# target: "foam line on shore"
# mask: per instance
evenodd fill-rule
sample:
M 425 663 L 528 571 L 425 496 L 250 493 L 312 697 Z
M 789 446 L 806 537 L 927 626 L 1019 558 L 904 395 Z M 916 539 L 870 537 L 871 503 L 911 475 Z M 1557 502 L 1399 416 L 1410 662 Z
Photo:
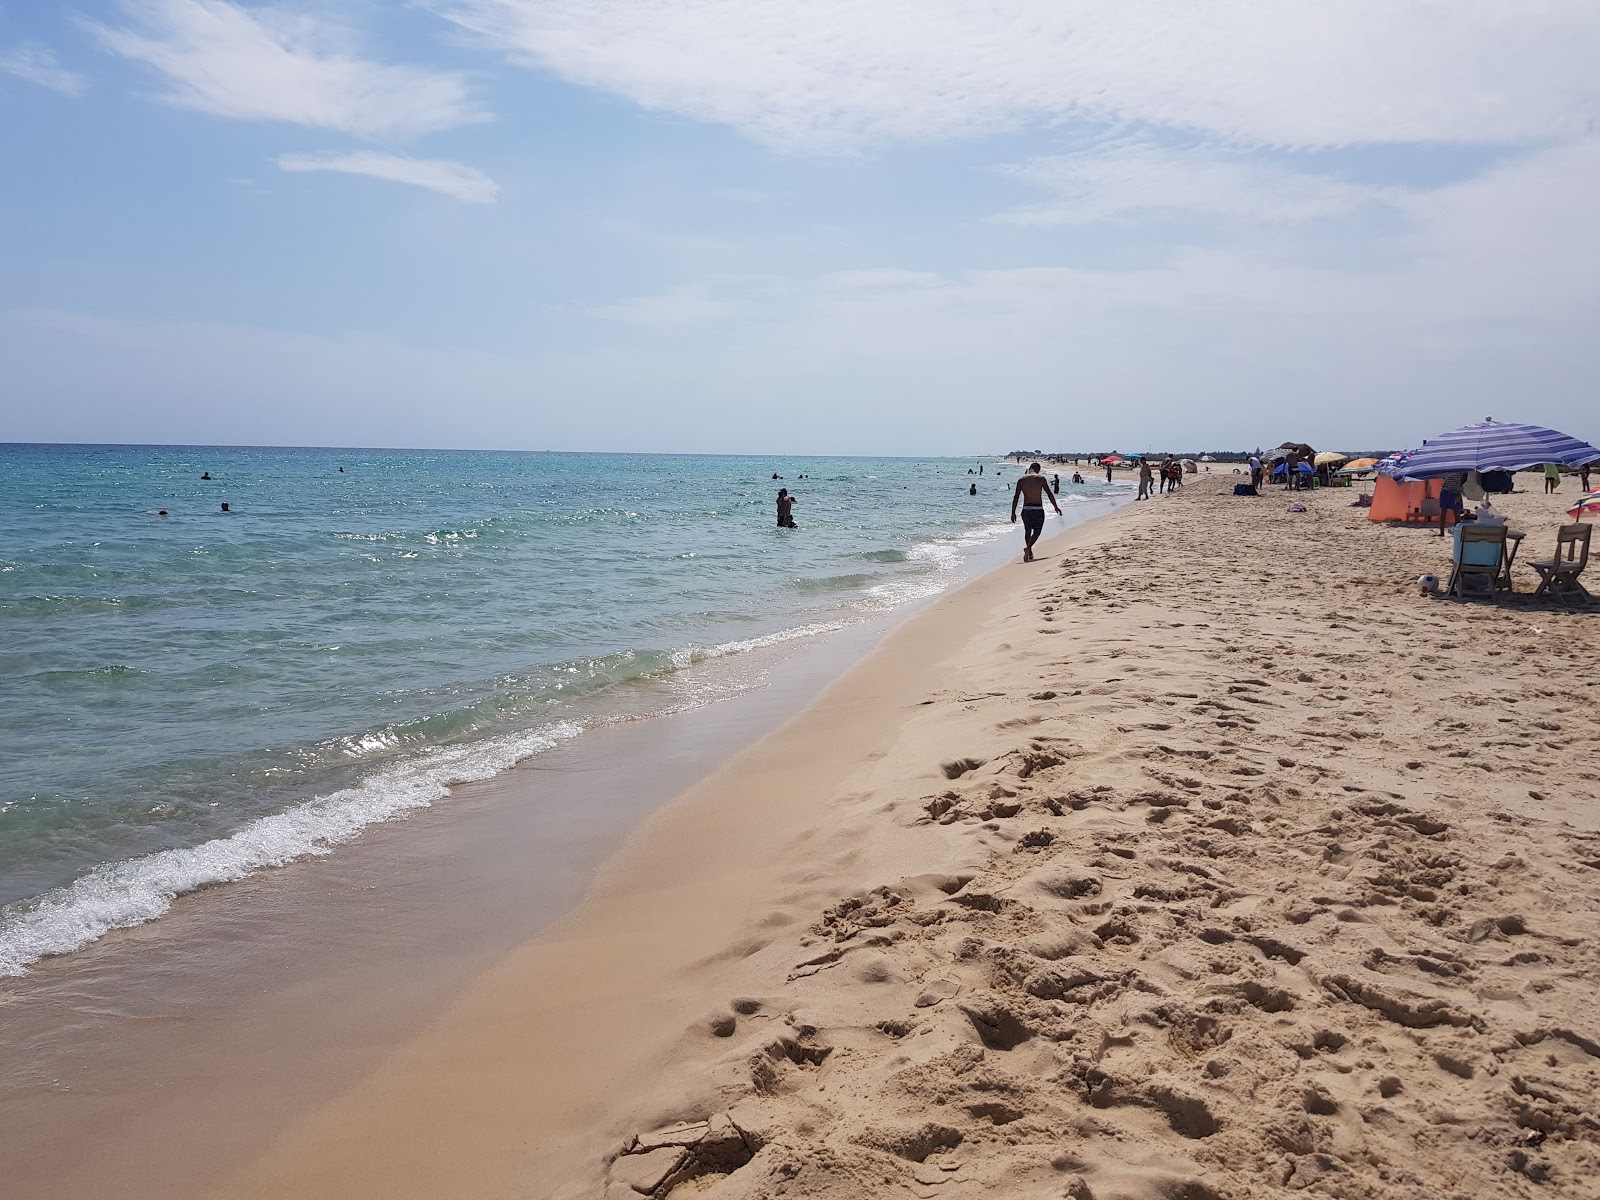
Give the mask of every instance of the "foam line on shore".
M 569 721 L 470 745 L 439 748 L 405 764 L 374 773 L 359 784 L 251 821 L 233 834 L 192 847 L 171 849 L 102 865 L 64 887 L 53 890 L 0 923 L 0 976 L 18 976 L 41 958 L 73 952 L 116 929 L 136 926 L 163 916 L 178 896 L 212 885 L 240 880 L 260 870 L 331 852 L 332 848 L 357 836 L 367 826 L 428 805 L 444 797 L 452 785 L 485 778 L 581 734 L 583 725 Z

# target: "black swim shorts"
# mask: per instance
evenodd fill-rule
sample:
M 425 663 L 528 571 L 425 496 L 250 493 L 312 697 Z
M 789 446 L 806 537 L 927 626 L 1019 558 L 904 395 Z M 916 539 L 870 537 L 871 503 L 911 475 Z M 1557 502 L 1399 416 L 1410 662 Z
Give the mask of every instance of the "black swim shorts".
M 1027 542 L 1031 544 L 1039 537 L 1042 531 L 1045 519 L 1045 509 L 1041 506 L 1024 506 L 1021 510 L 1021 518 Z

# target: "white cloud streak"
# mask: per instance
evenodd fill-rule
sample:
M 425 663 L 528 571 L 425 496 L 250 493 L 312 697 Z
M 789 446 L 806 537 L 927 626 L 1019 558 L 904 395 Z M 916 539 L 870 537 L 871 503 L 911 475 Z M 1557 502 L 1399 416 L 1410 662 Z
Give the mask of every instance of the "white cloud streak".
M 276 159 L 276 165 L 285 172 L 331 172 L 357 175 L 424 188 L 470 204 L 493 204 L 499 199 L 500 189 L 493 179 L 476 169 L 452 161 L 420 159 L 384 153 L 362 151 L 349 153 L 283 154 Z
M 1177 215 L 1274 225 L 1293 225 L 1354 215 L 1369 206 L 1393 205 L 1404 197 L 1398 189 L 1359 184 L 1269 163 L 1245 161 L 1215 152 L 1198 150 L 1174 151 L 1151 147 L 1132 147 L 1100 153 L 1042 157 L 1001 169 L 1011 177 L 1054 194 L 1048 202 L 1004 214 L 1001 219 L 1026 226 L 1079 225 L 1152 216 Z
M 1600 43 L 1600 7 L 1591 0 L 1548 0 L 1534 7 L 1500 0 L 1220 0 L 1182 4 L 1169 0 L 821 0 L 654 0 L 427 0 L 438 13 L 512 59 L 665 111 L 732 126 L 766 142 L 799 149 L 844 149 L 893 139 L 934 140 L 1067 120 L 1180 128 L 1233 144 L 1318 147 L 1384 142 L 1525 142 L 1578 136 L 1600 111 L 1600 73 L 1593 70 L 1593 48 Z
M 422 67 L 382 64 L 355 54 L 347 34 L 330 22 L 269 7 L 246 8 L 229 0 L 122 0 L 132 28 L 115 28 L 94 21 L 88 24 L 108 50 L 159 71 L 169 85 L 161 98 L 173 106 L 228 118 L 283 122 L 376 138 L 407 138 L 489 119 L 470 99 L 463 79 L 457 74 Z
M 693 285 L 660 294 L 629 298 L 610 305 L 593 307 L 587 310 L 590 315 L 662 331 L 702 325 L 722 318 L 734 311 L 734 305 L 711 298 L 705 286 Z
M 26 43 L 0 52 L 0 73 L 7 74 L 67 96 L 78 96 L 86 89 L 87 81 L 85 76 L 62 67 L 53 49 L 33 43 Z

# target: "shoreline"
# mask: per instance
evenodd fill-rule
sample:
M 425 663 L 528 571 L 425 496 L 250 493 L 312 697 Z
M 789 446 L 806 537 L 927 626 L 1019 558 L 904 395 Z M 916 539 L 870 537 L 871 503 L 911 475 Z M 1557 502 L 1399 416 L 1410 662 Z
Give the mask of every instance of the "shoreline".
M 329 856 L 303 859 L 230 884 L 180 896 L 163 919 L 113 933 L 74 954 L 41 960 L 27 976 L 4 982 L 11 1060 L 0 1112 L 10 1131 L 0 1169 L 38 1196 L 94 1194 L 118 1180 L 118 1195 L 199 1195 L 218 1173 L 249 1159 L 275 1127 L 335 1094 L 420 1030 L 477 976 L 580 899 L 592 873 L 638 819 L 801 706 L 896 627 L 940 595 L 830 633 L 795 655 L 774 648 L 759 665 L 768 678 L 751 690 L 691 710 L 598 728 L 486 780 L 452 787 L 449 800 L 373 826 Z M 977 548 L 966 570 L 987 573 L 1010 548 L 1008 537 Z M 626 800 L 595 813 L 586 802 L 594 794 Z
M 1066 546 L 1111 536 L 1140 511 L 1122 504 L 1043 540 L 1036 564 L 1008 561 L 912 613 L 787 724 L 720 764 L 712 773 L 648 815 L 599 869 L 581 906 L 495 964 L 430 1029 L 406 1045 L 373 1077 L 302 1120 L 262 1159 L 209 1196 L 433 1196 L 464 1186 L 474 1195 L 556 1194 L 621 1133 L 594 1120 L 612 1086 L 626 1089 L 633 1067 L 659 1053 L 704 1002 L 693 988 L 686 995 L 673 977 L 684 962 L 717 957 L 745 920 L 741 904 L 755 904 L 784 865 L 784 853 L 745 866 L 788 838 L 802 837 L 812 811 L 805 794 L 819 777 L 838 783 L 894 735 L 910 670 L 920 686 L 938 687 L 937 660 L 953 638 L 1011 593 L 1012 573 L 1046 569 Z M 537 1166 L 521 1157 L 517 1128 L 540 1130 Z M 783 809 L 743 807 L 732 795 L 779 794 Z M 627 1032 L 595 1042 L 573 1032 L 596 1021 Z M 428 1145 L 424 1163 L 403 1150 L 407 1145 Z M 453 1114 L 448 1131 L 437 1125 L 441 1110 Z M 485 1059 L 484 1030 L 497 1045 Z M 538 1079 L 528 1077 L 524 1064 L 538 1062 Z
M 1454 1193 L 1469 1180 L 1509 1195 L 1578 1195 L 1600 1160 L 1585 1102 L 1600 1080 L 1588 985 L 1600 922 L 1600 795 L 1580 764 L 1600 740 L 1541 672 L 1551 655 L 1594 662 L 1592 616 L 1513 599 L 1491 608 L 1419 598 L 1412 581 L 1446 552 L 1424 532 L 1369 527 L 1341 492 L 1311 494 L 1308 514 L 1284 514 L 1278 494 L 1239 503 L 1219 476 L 1149 508 L 1126 508 L 1050 539 L 1038 563 L 995 570 L 910 618 L 796 718 L 649 816 L 603 869 L 584 905 L 489 969 L 448 1011 L 365 1080 L 302 1118 L 212 1196 L 818 1196 L 1263 1197 L 1330 1179 L 1378 1198 Z M 1284 555 L 1312 546 L 1330 575 L 1308 594 Z M 1527 496 L 1506 505 L 1541 532 L 1550 506 Z M 1468 678 L 1508 649 L 1487 695 Z

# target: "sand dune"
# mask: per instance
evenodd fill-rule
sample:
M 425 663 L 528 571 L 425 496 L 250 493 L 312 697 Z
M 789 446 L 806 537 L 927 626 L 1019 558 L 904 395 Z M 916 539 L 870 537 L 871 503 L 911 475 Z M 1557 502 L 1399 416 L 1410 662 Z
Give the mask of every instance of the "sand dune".
M 1599 722 L 1583 700 L 1600 653 L 1595 616 L 1514 600 L 1493 607 L 1423 598 L 1412 581 L 1442 568 L 1447 544 L 1429 533 L 1369 526 L 1345 490 L 1312 494 L 1300 515 L 1282 498 L 1234 499 L 1220 473 L 1053 540 L 1040 563 L 1000 570 L 912 623 L 805 715 L 660 814 L 611 867 L 586 910 L 498 972 L 382 1075 L 311 1119 L 227 1194 L 627 1197 L 1024 1197 L 1191 1200 L 1306 1194 L 1369 1199 L 1593 1195 L 1600 1175 L 1600 839 Z M 1542 551 L 1560 517 L 1556 499 L 1518 495 L 1504 505 Z

